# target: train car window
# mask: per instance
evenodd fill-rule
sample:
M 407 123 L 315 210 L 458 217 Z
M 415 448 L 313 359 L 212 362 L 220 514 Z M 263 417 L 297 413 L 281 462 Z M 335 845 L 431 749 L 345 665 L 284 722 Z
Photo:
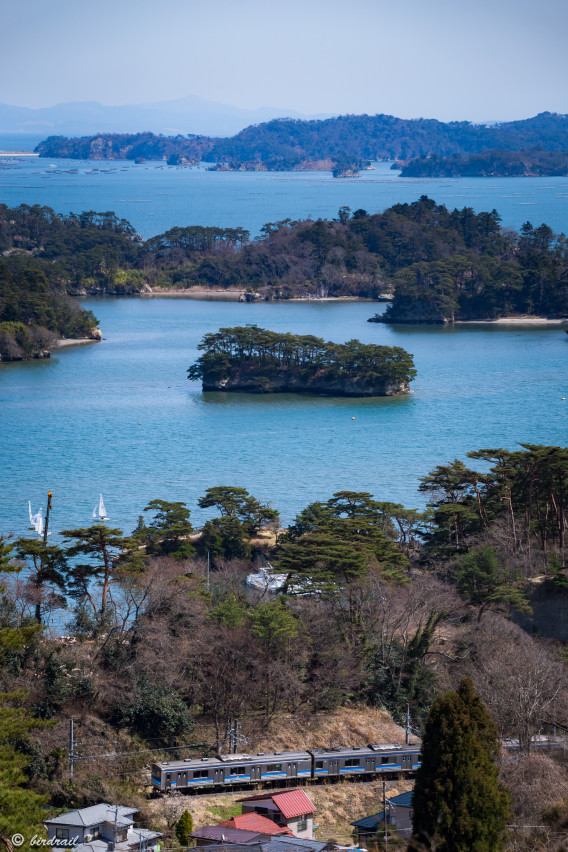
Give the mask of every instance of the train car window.
M 396 762 L 394 756 L 387 757 L 383 756 L 382 759 L 382 763 L 383 765 L 392 763 Z
M 268 764 L 267 767 L 267 771 L 269 772 L 282 771 L 282 764 L 278 763 L 279 764 Z
M 209 774 L 207 769 L 203 769 L 205 770 L 197 770 L 193 772 L 193 778 L 204 778 L 208 777 Z
M 349 758 L 345 760 L 345 766 L 359 766 L 360 764 L 360 759 L 358 758 Z
M 324 761 L 322 760 L 316 760 L 315 764 L 315 768 L 318 769 L 320 769 L 324 767 Z
M 238 767 L 231 767 L 230 771 L 230 775 L 236 775 L 245 774 L 246 772 L 246 767 L 242 766 Z

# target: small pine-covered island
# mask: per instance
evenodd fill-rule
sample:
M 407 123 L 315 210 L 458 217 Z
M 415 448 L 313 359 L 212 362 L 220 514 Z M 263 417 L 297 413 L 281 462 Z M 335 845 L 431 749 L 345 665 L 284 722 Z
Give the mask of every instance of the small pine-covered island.
M 203 391 L 243 391 L 257 393 L 270 393 L 279 392 L 344 396 L 390 396 L 409 393 L 409 382 L 416 376 L 412 355 L 401 348 L 362 343 L 355 339 L 343 344 L 328 342 L 315 336 L 278 333 L 258 327 L 221 328 L 217 333 L 206 334 L 198 347 L 203 353 L 187 372 L 189 380 L 202 380 Z

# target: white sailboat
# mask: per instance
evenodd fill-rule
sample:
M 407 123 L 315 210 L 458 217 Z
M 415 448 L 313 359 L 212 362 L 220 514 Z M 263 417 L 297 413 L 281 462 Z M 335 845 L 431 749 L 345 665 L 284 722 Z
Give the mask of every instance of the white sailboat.
M 92 518 L 95 520 L 101 520 L 101 521 L 109 519 L 105 508 L 102 494 L 100 494 L 98 503 L 95 507 L 93 511 Z
M 36 525 L 37 515 L 32 515 L 31 501 L 28 501 L 29 511 L 29 529 L 34 530 Z
M 35 531 L 39 536 L 43 536 L 44 530 L 43 518 L 42 511 L 41 507 L 39 511 L 34 517 L 35 521 L 35 525 L 34 527 Z

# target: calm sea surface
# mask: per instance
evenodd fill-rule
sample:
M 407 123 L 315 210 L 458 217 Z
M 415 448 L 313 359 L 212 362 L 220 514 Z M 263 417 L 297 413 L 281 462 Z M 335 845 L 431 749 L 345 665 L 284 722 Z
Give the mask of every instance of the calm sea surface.
M 416 491 L 418 479 L 432 468 L 481 447 L 515 448 L 518 442 L 566 444 L 568 384 L 566 366 L 568 339 L 561 329 L 466 327 L 455 328 L 390 327 L 365 322 L 378 305 L 369 303 L 322 303 L 246 304 L 170 299 L 110 299 L 85 302 L 98 315 L 106 340 L 102 343 L 62 352 L 50 360 L 0 366 L 0 461 L 3 473 L 0 494 L 0 532 L 25 534 L 28 498 L 36 511 L 49 488 L 54 492 L 54 530 L 87 524 L 100 491 L 113 525 L 132 530 L 143 507 L 153 498 L 185 501 L 193 508 L 206 488 L 223 483 L 244 486 L 261 499 L 272 501 L 287 522 L 311 500 L 324 500 L 339 489 L 368 490 L 380 499 L 400 501 L 409 507 L 423 505 Z M 205 332 L 250 321 L 273 330 L 312 333 L 340 342 L 356 337 L 364 341 L 403 346 L 414 355 L 418 373 L 411 395 L 403 398 L 351 399 L 274 395 L 202 393 L 199 385 L 188 383 L 184 372 L 197 355 L 196 346 Z M 195 510 L 192 517 L 197 524 L 204 516 Z
M 130 531 L 147 501 L 156 498 L 187 501 L 197 524 L 204 517 L 194 506 L 206 488 L 220 484 L 240 484 L 277 507 L 287 522 L 311 500 L 326 499 L 337 489 L 369 490 L 380 499 L 397 500 L 410 507 L 424 505 L 416 490 L 418 479 L 432 468 L 481 447 L 516 447 L 518 442 L 566 444 L 568 338 L 559 328 L 389 327 L 365 322 L 380 306 L 369 303 L 328 303 L 242 304 L 171 299 L 110 299 L 85 302 L 98 316 L 105 338 L 104 343 L 61 352 L 48 361 L 0 365 L 0 532 L 26 533 L 27 500 L 38 510 L 49 488 L 54 492 L 54 530 L 88 524 L 99 493 L 103 493 L 112 524 Z M 0 203 L 49 205 L 58 211 L 111 210 L 129 219 L 146 238 L 174 225 L 199 224 L 247 227 L 255 235 L 264 223 L 284 218 L 333 217 L 342 205 L 374 211 L 427 194 L 451 207 L 497 208 L 506 226 L 546 222 L 557 231 L 568 231 L 568 178 L 527 179 L 401 180 L 384 162 L 353 180 L 335 180 L 327 173 L 212 173 L 200 168 L 177 168 L 155 163 L 57 161 L 0 158 Z M 204 394 L 184 376 L 204 332 L 248 321 L 279 331 L 316 334 L 340 342 L 351 338 L 402 346 L 414 354 L 419 375 L 408 398 L 361 400 L 278 395 Z
M 342 205 L 371 212 L 381 211 L 395 203 L 414 201 L 424 193 L 450 208 L 470 206 L 477 211 L 498 209 L 504 226 L 518 228 L 529 219 L 535 226 L 545 222 L 556 231 L 568 232 L 568 178 L 523 178 L 403 179 L 384 162 L 375 164 L 375 169 L 361 172 L 360 178 L 334 179 L 329 172 L 208 172 L 205 167 L 174 167 L 153 160 L 139 166 L 130 161 L 84 161 L 2 157 L 0 161 L 0 202 L 13 206 L 22 203 L 48 205 L 60 213 L 111 210 L 132 222 L 140 234 L 147 238 L 177 225 L 217 225 L 226 227 L 243 226 L 256 236 L 264 224 L 287 218 L 334 218 Z

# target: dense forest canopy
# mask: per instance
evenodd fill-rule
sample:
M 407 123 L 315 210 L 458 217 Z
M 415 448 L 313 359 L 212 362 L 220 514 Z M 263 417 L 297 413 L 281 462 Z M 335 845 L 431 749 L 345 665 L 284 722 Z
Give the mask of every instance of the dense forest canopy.
M 539 145 L 550 151 L 568 151 L 568 117 L 546 112 L 529 119 L 493 125 L 476 125 L 469 122 L 444 122 L 421 118 L 408 120 L 386 115 L 349 115 L 323 120 L 276 119 L 269 122 L 247 127 L 231 138 L 212 138 L 200 136 L 163 137 L 149 133 L 131 134 L 105 134 L 80 138 L 50 137 L 35 148 L 42 157 L 59 157 L 111 159 L 166 159 L 172 162 L 205 160 L 226 163 L 238 168 L 242 164 L 278 170 L 296 168 L 308 163 L 331 161 L 335 165 L 359 165 L 364 161 L 380 159 L 404 160 L 429 155 L 447 156 L 456 153 L 475 153 L 496 148 L 518 150 Z
M 15 360 L 48 351 L 59 337 L 86 338 L 98 322 L 92 313 L 84 310 L 68 296 L 84 290 L 88 282 L 94 283 L 97 277 L 111 275 L 121 265 L 132 261 L 136 250 L 133 227 L 110 212 L 102 213 L 86 212 L 68 216 L 57 214 L 49 207 L 22 205 L 14 209 L 0 203 L 0 360 Z
M 447 157 L 441 157 L 435 154 L 425 157 L 416 158 L 402 164 L 401 177 L 472 177 L 495 176 L 513 177 L 524 176 L 566 176 L 568 172 L 568 151 L 548 151 L 539 146 L 521 151 L 515 151 L 495 149 L 475 154 L 453 154 Z
M 3 358 L 18 357 L 49 346 L 53 336 L 84 336 L 97 321 L 67 296 L 140 293 L 146 289 L 204 287 L 240 290 L 249 299 L 284 299 L 298 297 L 356 296 L 376 299 L 386 292 L 395 296 L 385 316 L 386 320 L 439 322 L 455 319 L 486 319 L 517 314 L 533 314 L 560 317 L 568 316 L 568 243 L 565 236 L 554 234 L 548 226 L 525 223 L 520 233 L 502 229 L 497 211 L 476 213 L 470 208 L 450 210 L 424 196 L 410 204 L 397 204 L 378 214 L 341 207 L 335 220 L 295 221 L 288 219 L 267 223 L 255 240 L 245 228 L 180 225 L 144 242 L 128 222 L 111 212 L 62 215 L 39 205 L 10 208 L 0 204 L 0 323 L 21 323 L 17 328 L 2 326 Z
M 311 335 L 282 334 L 255 327 L 222 328 L 218 333 L 207 333 L 197 348 L 205 353 L 188 369 L 188 379 L 193 380 L 202 379 L 204 387 L 213 384 L 221 384 L 237 376 L 242 382 L 242 373 L 253 376 L 257 390 L 274 390 L 274 378 L 292 374 L 300 379 L 303 387 L 310 387 L 315 381 L 319 384 L 352 383 L 362 387 L 406 386 L 416 376 L 412 356 L 402 348 L 365 344 L 353 339 L 344 344 L 332 343 Z

